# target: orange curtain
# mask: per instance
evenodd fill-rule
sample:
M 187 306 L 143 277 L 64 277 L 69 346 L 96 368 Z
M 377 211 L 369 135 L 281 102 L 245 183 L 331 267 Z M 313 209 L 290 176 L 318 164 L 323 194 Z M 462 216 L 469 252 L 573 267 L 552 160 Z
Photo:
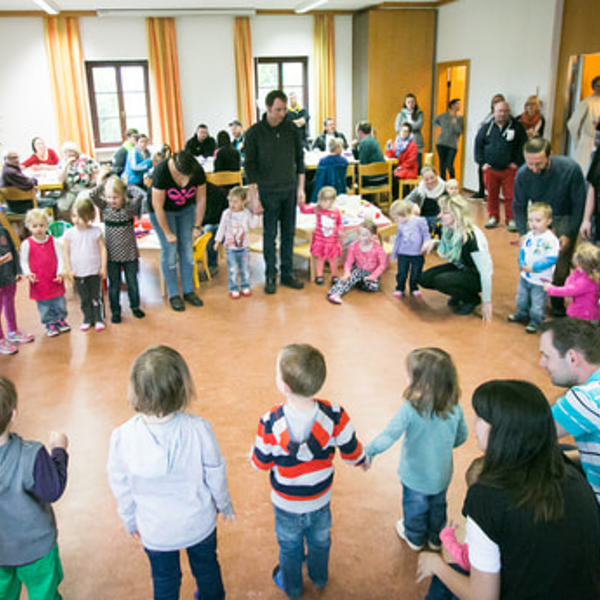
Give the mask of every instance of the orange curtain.
M 324 119 L 328 117 L 335 118 L 335 47 L 334 18 L 332 14 L 314 14 L 314 31 L 313 35 L 314 45 L 314 79 L 316 83 L 316 121 L 318 131 Z
M 44 25 L 46 48 L 48 57 L 51 86 L 54 102 L 59 141 L 60 146 L 66 141 L 73 141 L 78 145 L 83 153 L 93 156 L 94 149 L 83 57 L 80 40 L 78 17 L 44 17 Z
M 184 147 L 184 137 L 177 47 L 174 18 L 146 18 L 146 24 L 149 52 L 149 67 L 151 71 L 157 99 L 159 119 L 161 128 L 163 142 L 167 142 L 175 152 Z
M 253 62 L 251 40 L 250 22 L 248 17 L 236 17 L 234 21 L 234 48 L 236 75 L 237 105 L 238 113 L 238 117 L 245 129 L 255 122 L 255 115 L 253 97 Z

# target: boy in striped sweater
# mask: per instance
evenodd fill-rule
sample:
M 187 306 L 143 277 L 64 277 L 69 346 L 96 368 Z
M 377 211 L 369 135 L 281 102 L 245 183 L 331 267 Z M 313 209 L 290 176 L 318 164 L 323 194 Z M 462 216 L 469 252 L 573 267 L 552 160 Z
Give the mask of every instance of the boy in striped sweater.
M 275 529 L 280 550 L 279 561 L 273 572 L 274 582 L 293 600 L 300 599 L 302 592 L 302 562 L 306 559 L 309 577 L 317 588 L 321 589 L 327 584 L 331 521 L 330 502 L 334 468 L 332 463 L 336 446 L 340 449 L 343 460 L 353 465 L 361 465 L 365 459 L 363 448 L 356 436 L 348 415 L 341 406 L 312 397 L 321 389 L 326 376 L 325 360 L 321 352 L 308 344 L 292 344 L 283 348 L 278 357 L 276 381 L 278 389 L 286 398 L 285 403 L 276 406 L 261 418 L 251 458 L 254 468 L 270 471 L 271 497 L 275 514 Z M 308 549 L 305 558 L 304 540 Z

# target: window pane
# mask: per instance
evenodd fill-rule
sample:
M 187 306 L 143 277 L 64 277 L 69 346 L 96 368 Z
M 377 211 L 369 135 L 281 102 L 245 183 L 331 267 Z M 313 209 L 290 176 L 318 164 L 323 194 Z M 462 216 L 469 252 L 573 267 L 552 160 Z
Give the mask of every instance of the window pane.
M 137 93 L 128 92 L 130 93 L 124 93 L 123 100 L 124 98 L 124 106 L 125 112 L 128 117 L 142 116 L 146 117 L 146 98 L 144 93 L 135 92 Z
M 271 63 L 259 64 L 258 67 L 258 82 L 259 88 L 270 88 L 268 90 L 277 89 L 279 85 L 278 80 L 278 68 L 276 63 Z
M 120 143 L 122 140 L 120 124 L 120 119 L 118 118 L 111 118 L 103 119 L 99 118 L 100 143 Z
M 96 103 L 99 120 L 100 119 L 119 116 L 118 98 L 117 94 L 107 94 L 96 94 Z
M 303 63 L 295 62 L 283 62 L 282 69 L 283 87 L 303 86 Z
M 123 92 L 135 91 L 144 92 L 145 90 L 144 74 L 143 67 L 139 66 L 128 66 L 124 67 L 121 67 L 120 74 L 121 72 L 121 81 Z
M 95 67 L 93 70 L 93 78 L 94 90 L 96 93 L 101 92 L 116 92 L 116 71 L 114 67 Z
M 289 98 L 289 96 L 291 92 L 295 92 L 297 96 L 297 100 L 300 105 L 303 105 L 304 101 L 303 99 L 304 97 L 304 88 L 302 87 L 286 86 L 284 88 L 284 92 Z
M 134 117 L 126 116 L 126 129 L 135 128 L 141 133 L 144 133 L 148 135 L 150 134 L 148 124 L 146 117 Z

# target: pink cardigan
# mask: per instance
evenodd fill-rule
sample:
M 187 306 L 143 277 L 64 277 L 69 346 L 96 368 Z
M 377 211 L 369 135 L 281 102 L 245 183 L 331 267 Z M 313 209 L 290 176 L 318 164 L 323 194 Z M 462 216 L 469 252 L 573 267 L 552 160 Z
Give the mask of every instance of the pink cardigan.
M 449 527 L 445 527 L 440 532 L 439 536 L 442 543 L 450 555 L 462 569 L 469 571 L 470 569 L 470 563 L 468 555 L 468 544 L 461 544 L 457 541 L 454 528 Z
M 358 240 L 351 244 L 348 250 L 344 268 L 345 273 L 350 273 L 354 264 L 359 268 L 367 271 L 375 278 L 379 278 L 384 271 L 387 265 L 387 257 L 382 247 L 375 241 L 372 242 L 371 249 L 367 252 L 361 251 Z
M 558 286 L 550 285 L 547 290 L 548 296 L 572 297 L 573 301 L 569 305 L 566 311 L 568 316 L 588 320 L 600 320 L 600 309 L 598 305 L 599 295 L 599 284 L 588 276 L 588 274 L 576 268 L 566 280 L 564 286 Z

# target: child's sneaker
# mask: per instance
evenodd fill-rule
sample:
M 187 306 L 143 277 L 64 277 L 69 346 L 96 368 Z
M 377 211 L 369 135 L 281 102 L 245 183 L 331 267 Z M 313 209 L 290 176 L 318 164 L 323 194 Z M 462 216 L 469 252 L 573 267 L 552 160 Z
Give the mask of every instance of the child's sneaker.
M 429 549 L 429 550 L 436 552 L 439 552 L 441 549 L 441 544 L 437 544 L 431 541 L 426 542 Z
M 315 283 L 318 285 L 323 285 L 324 283 L 324 277 L 322 276 L 317 276 L 315 279 Z
M 538 327 L 535 323 L 531 322 L 530 323 L 529 322 L 525 328 L 525 331 L 530 334 L 534 334 L 538 332 Z
M 251 296 L 251 292 L 252 293 L 250 288 L 243 288 L 241 292 L 241 294 L 243 297 L 247 297 Z
M 284 586 L 283 584 L 282 573 L 279 565 L 276 565 L 273 570 L 272 574 L 272 578 L 274 582 L 281 590 L 285 592 Z
M 34 340 L 34 336 L 31 334 L 27 334 L 17 330 L 13 332 L 8 332 L 7 336 L 7 340 L 14 343 L 22 344 L 31 342 Z
M 528 316 L 518 312 L 516 313 L 508 314 L 507 319 L 510 322 L 526 323 Z
M 405 532 L 403 520 L 398 520 L 396 524 L 396 531 L 400 538 L 402 538 L 412 550 L 416 551 L 420 551 L 423 549 L 423 545 L 417 545 L 410 541 L 407 537 Z
M 416 298 L 418 298 L 422 297 L 422 292 L 419 290 L 413 290 L 412 292 L 411 290 L 411 295 Z
M 235 290 L 234 291 L 230 291 L 230 295 L 229 293 L 231 299 L 238 299 L 240 298 L 240 294 L 239 291 Z
M 14 354 L 18 352 L 18 347 L 15 345 L 11 344 L 8 340 L 4 339 L 0 339 L 0 354 L 9 355 L 10 355 Z
M 399 299 L 403 297 L 403 292 L 399 290 L 397 290 L 393 293 L 393 297 Z
M 61 333 L 56 325 L 57 324 L 48 324 L 46 327 L 46 335 L 49 337 L 53 337 L 57 336 Z
M 103 322 L 96 322 L 95 325 L 95 331 L 99 332 L 103 331 L 106 327 L 105 323 Z
M 58 329 L 60 333 L 64 333 L 68 332 L 72 329 L 71 328 L 67 322 L 64 320 L 62 320 L 55 324 Z
M 91 324 L 86 322 L 85 322 L 81 324 L 80 329 L 82 331 L 87 331 L 91 328 Z
M 343 302 L 340 296 L 335 294 L 329 294 L 327 298 L 328 298 L 328 301 L 334 304 L 341 305 Z

